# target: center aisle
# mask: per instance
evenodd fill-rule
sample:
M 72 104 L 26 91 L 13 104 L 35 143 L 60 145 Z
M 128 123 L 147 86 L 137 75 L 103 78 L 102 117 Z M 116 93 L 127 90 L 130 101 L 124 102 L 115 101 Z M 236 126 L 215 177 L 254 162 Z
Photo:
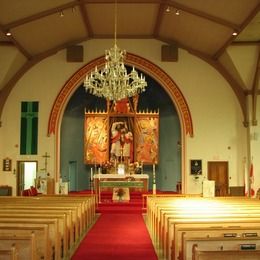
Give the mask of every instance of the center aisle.
M 83 240 L 71 259 L 74 260 L 80 259 L 101 260 L 108 260 L 112 259 L 115 260 L 119 259 L 128 260 L 156 260 L 158 259 L 154 249 L 142 215 L 142 214 L 106 213 L 108 214 L 102 214 Z

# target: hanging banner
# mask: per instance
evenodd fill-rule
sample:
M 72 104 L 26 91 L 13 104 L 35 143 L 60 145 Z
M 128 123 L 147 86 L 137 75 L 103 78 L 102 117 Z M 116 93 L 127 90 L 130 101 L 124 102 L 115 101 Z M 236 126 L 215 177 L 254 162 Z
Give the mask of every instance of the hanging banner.
M 20 153 L 21 155 L 25 154 L 28 155 L 37 154 L 38 140 L 38 112 L 39 102 L 22 102 L 21 105 L 21 116 L 20 137 Z

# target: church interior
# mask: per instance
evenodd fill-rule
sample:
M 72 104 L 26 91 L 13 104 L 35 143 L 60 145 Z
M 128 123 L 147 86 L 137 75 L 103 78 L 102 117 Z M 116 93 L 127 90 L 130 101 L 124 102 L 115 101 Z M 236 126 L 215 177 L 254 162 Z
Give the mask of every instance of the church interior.
M 260 115 L 260 0 L 135 0 L 47 0 L 43 1 L 23 0 L 0 0 L 0 208 L 0 259 L 82 259 L 105 260 L 113 259 L 172 260 L 243 259 L 260 260 L 260 200 L 260 129 L 259 125 Z

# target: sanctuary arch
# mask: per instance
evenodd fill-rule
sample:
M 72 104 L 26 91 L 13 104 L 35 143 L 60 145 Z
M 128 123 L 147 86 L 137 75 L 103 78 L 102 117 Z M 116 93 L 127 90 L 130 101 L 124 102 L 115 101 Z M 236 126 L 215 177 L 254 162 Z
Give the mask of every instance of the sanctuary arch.
M 182 182 L 183 192 L 185 192 L 185 174 L 186 170 L 185 159 L 185 140 L 187 135 L 191 137 L 193 136 L 193 129 L 192 120 L 189 108 L 185 99 L 182 93 L 170 76 L 167 74 L 159 67 L 153 63 L 143 58 L 133 54 L 127 53 L 125 61 L 126 65 L 134 66 L 155 79 L 168 94 L 175 106 L 180 120 L 181 129 L 182 157 Z M 56 180 L 59 180 L 60 164 L 60 128 L 64 111 L 68 102 L 73 94 L 80 84 L 84 81 L 85 75 L 90 73 L 95 67 L 100 68 L 105 65 L 105 58 L 102 56 L 90 62 L 74 73 L 61 89 L 54 103 L 50 114 L 48 126 L 48 133 L 49 137 L 52 133 L 55 137 L 55 166 Z

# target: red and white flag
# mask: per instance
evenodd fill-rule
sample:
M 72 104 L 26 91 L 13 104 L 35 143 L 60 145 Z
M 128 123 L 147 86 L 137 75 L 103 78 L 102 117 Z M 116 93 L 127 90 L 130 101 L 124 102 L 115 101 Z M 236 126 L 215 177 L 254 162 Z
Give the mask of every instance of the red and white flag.
M 245 189 L 244 192 L 245 196 L 248 196 L 249 192 L 248 194 L 249 189 L 249 185 L 248 178 L 249 180 L 248 175 L 248 169 L 246 161 L 244 163 L 244 185 Z
M 250 185 L 250 197 L 255 197 L 255 193 L 254 180 L 253 164 L 252 160 L 251 162 L 249 175 Z

